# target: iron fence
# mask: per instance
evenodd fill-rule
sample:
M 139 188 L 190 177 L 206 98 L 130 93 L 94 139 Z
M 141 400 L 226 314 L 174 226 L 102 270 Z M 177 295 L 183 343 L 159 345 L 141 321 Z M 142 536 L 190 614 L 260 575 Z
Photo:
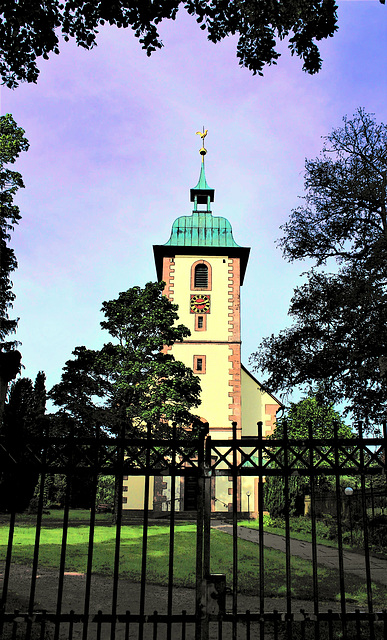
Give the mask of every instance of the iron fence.
M 238 439 L 235 423 L 232 439 L 215 439 L 205 430 L 194 437 L 178 437 L 175 427 L 168 438 L 153 437 L 150 427 L 145 437 L 86 438 L 42 436 L 10 449 L 4 441 L 0 445 L 1 480 L 16 478 L 21 468 L 25 477 L 40 478 L 36 514 L 27 516 L 13 512 L 1 515 L 1 531 L 8 531 L 2 547 L 2 590 L 0 632 L 4 638 L 90 639 L 165 640 L 308 639 L 327 640 L 387 637 L 387 612 L 384 604 L 387 591 L 387 559 L 383 535 L 376 549 L 374 527 L 375 511 L 370 506 L 371 484 L 378 481 L 378 500 L 386 496 L 386 425 L 380 438 L 364 436 L 360 430 L 355 438 L 315 438 L 311 429 L 307 438 L 298 441 L 287 436 L 277 440 L 263 439 L 261 422 L 256 437 Z M 99 475 L 115 476 L 115 487 L 122 487 L 122 478 L 142 477 L 143 510 L 136 512 L 132 527 L 141 534 L 140 552 L 125 538 L 131 519 L 118 492 L 113 521 L 97 513 L 96 497 Z M 296 548 L 289 509 L 292 478 L 307 478 L 310 500 L 309 515 L 311 538 Z M 286 506 L 282 534 L 269 536 L 265 528 L 264 492 L 265 478 L 282 478 Z M 317 542 L 320 510 L 317 487 L 321 477 L 330 478 L 335 498 L 335 539 L 330 547 Z M 353 527 L 361 531 L 361 550 L 346 547 L 347 512 L 342 477 L 356 478 L 359 507 Z M 63 513 L 58 521 L 45 512 L 45 484 L 56 473 L 66 477 Z M 242 510 L 242 479 L 253 477 L 257 488 L 257 529 L 240 526 Z M 90 483 L 90 510 L 86 521 L 76 523 L 71 507 L 71 489 L 74 476 Z M 183 502 L 174 499 L 177 485 L 185 483 L 197 486 L 195 510 L 188 514 L 178 508 Z M 186 583 L 175 576 L 177 564 L 185 563 L 180 541 L 188 515 L 190 524 L 185 560 L 195 559 Z M 150 575 L 156 552 L 151 544 L 155 533 L 165 541 L 161 552 L 168 556 L 165 575 Z M 153 508 L 159 497 L 150 495 L 161 479 L 168 482 L 170 497 L 167 512 Z M 113 538 L 111 566 L 96 568 L 97 553 L 109 538 Z M 283 582 L 275 591 L 269 579 L 277 569 L 272 564 L 272 548 L 277 545 L 277 560 L 284 565 Z M 229 514 L 224 512 L 226 502 L 216 496 L 215 482 L 222 478 L 228 483 L 231 500 Z M 230 556 L 213 561 L 220 537 L 230 533 Z M 34 541 L 31 550 L 22 541 L 28 524 L 34 524 Z M 54 569 L 47 564 L 46 544 L 57 550 L 57 561 Z M 70 554 L 71 545 L 86 532 L 87 541 Z M 246 559 L 255 568 L 249 585 L 245 577 Z M 327 591 L 327 581 L 337 580 L 337 593 Z M 106 527 L 103 542 L 96 538 L 99 525 Z M 50 541 L 49 533 L 60 529 L 60 541 Z M 130 569 L 121 570 L 124 559 Z M 304 579 L 306 587 L 298 591 Z

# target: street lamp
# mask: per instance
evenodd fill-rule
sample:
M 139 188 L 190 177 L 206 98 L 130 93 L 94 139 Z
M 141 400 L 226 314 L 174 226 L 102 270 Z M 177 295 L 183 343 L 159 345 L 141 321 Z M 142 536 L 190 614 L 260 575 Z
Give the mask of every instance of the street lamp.
M 354 491 L 352 487 L 346 487 L 344 491 L 345 495 L 348 496 L 349 500 L 348 502 L 349 506 L 350 529 L 351 542 L 351 546 L 353 546 L 353 541 L 352 520 L 352 510 L 351 499 L 350 499 L 353 495 Z
M 249 504 L 251 492 L 249 491 L 246 492 L 246 493 L 248 504 L 248 519 L 250 519 L 250 509 Z

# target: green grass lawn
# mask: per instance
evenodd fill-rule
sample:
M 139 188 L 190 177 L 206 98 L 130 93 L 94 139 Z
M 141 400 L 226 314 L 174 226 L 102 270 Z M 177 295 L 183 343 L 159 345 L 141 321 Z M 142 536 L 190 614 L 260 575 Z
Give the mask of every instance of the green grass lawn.
M 194 524 L 177 524 L 175 530 L 174 584 L 178 586 L 195 587 L 196 528 Z M 149 526 L 147 578 L 150 583 L 165 585 L 168 579 L 169 527 L 165 526 Z M 141 580 L 142 526 L 123 526 L 121 532 L 120 575 L 134 581 Z M 258 545 L 238 539 L 238 577 L 240 591 L 250 594 L 259 594 L 259 570 Z M 69 526 L 66 560 L 66 571 L 86 572 L 89 529 L 82 521 L 71 518 L 75 526 Z M 115 545 L 115 526 L 97 525 L 95 531 L 93 573 L 112 576 Z M 265 596 L 270 597 L 280 597 L 286 595 L 285 553 L 265 548 Z M 211 571 L 215 573 L 225 573 L 227 584 L 232 585 L 232 537 L 212 529 L 211 536 Z M 47 519 L 42 528 L 39 561 L 39 566 L 58 568 L 62 533 L 60 525 L 55 526 Z M 28 521 L 22 518 L 15 530 L 12 562 L 32 565 L 35 529 Z M 291 560 L 292 582 L 292 597 L 299 599 L 312 599 L 312 563 L 293 556 Z M 337 600 L 339 593 L 338 571 L 319 566 L 319 600 Z M 356 606 L 364 606 L 366 602 L 366 591 L 364 582 L 357 577 L 347 574 L 345 587 L 349 602 Z M 376 606 L 385 606 L 387 591 L 382 585 L 374 585 L 373 592 Z M 0 527 L 0 560 L 4 561 L 7 541 L 8 527 L 4 522 Z
M 310 542 L 312 541 L 311 526 L 311 521 L 305 518 L 294 518 L 290 517 L 290 537 L 299 540 Z M 274 521 L 269 517 L 264 516 L 264 531 L 275 534 L 285 536 L 285 521 Z M 323 544 L 327 546 L 337 547 L 337 540 L 333 540 L 328 537 L 329 535 L 328 528 L 321 523 L 318 523 L 316 540 L 318 544 Z M 238 522 L 239 525 L 255 529 L 259 529 L 259 520 L 246 520 Z M 343 545 L 348 548 L 349 548 L 349 545 Z
M 328 523 L 320 520 L 316 522 L 316 543 L 337 548 L 337 533 L 335 520 L 332 518 Z M 312 541 L 312 526 L 311 519 L 307 517 L 289 517 L 290 531 L 290 537 L 299 540 L 310 542 Z M 351 541 L 351 534 L 349 530 L 343 530 L 343 548 L 348 550 L 363 553 L 364 551 L 363 529 L 353 529 Z M 264 531 L 275 534 L 285 536 L 285 521 L 280 519 L 273 519 L 268 515 L 264 514 Z M 247 520 L 237 523 L 241 526 L 245 526 L 250 528 L 259 529 L 259 520 Z M 379 546 L 369 545 L 369 550 L 386 556 L 386 549 Z
M 74 525 L 83 523 L 88 524 L 90 520 L 90 511 L 85 509 L 70 509 L 69 514 L 69 522 Z M 59 522 L 63 522 L 64 513 L 64 509 L 51 509 L 42 513 L 42 522 L 47 524 Z M 16 515 L 16 520 L 19 526 L 22 526 L 30 524 L 34 526 L 36 522 L 37 514 L 25 512 Z M 95 516 L 96 522 L 102 523 L 102 522 L 110 524 L 113 517 L 111 513 L 96 513 Z M 9 514 L 0 513 L 0 526 L 9 522 Z

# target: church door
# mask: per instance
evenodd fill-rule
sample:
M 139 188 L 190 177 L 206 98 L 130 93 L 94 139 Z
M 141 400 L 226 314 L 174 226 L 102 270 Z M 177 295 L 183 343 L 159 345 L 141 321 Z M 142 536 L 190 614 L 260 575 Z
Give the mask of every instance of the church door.
M 186 476 L 184 482 L 184 511 L 196 511 L 197 507 L 197 497 L 198 491 L 197 478 L 190 476 Z

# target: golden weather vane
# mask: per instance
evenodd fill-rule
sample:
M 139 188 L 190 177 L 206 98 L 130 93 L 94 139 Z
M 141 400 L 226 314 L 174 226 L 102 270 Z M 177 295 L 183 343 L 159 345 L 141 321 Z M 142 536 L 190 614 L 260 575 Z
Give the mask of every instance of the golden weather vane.
M 208 131 L 208 129 L 204 129 L 204 125 L 203 127 L 203 131 L 197 131 L 196 134 L 200 136 L 202 140 L 202 146 L 199 152 L 201 154 L 202 158 L 202 162 L 204 162 L 204 157 L 207 153 L 207 151 L 204 146 L 204 140 L 207 135 Z

